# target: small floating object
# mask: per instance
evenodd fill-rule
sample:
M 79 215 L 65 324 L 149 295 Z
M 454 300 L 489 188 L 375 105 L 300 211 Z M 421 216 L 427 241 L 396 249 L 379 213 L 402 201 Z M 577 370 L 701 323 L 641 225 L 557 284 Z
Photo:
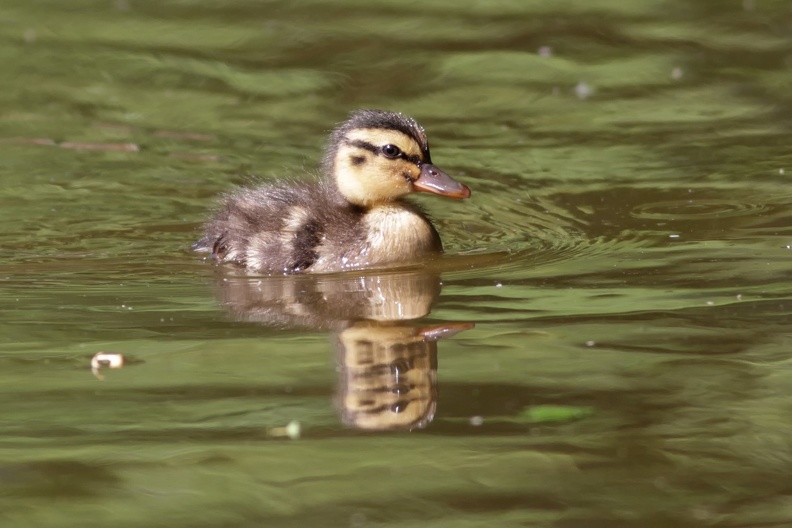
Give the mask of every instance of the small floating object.
M 272 437 L 287 437 L 292 440 L 296 440 L 300 438 L 301 432 L 301 426 L 299 421 L 293 420 L 284 427 L 273 427 L 268 430 L 268 435 Z
M 121 368 L 124 364 L 124 358 L 122 354 L 114 353 L 100 352 L 95 354 L 91 360 L 91 368 L 92 372 L 99 380 L 103 380 L 104 377 L 101 373 L 101 369 L 105 368 L 116 369 Z

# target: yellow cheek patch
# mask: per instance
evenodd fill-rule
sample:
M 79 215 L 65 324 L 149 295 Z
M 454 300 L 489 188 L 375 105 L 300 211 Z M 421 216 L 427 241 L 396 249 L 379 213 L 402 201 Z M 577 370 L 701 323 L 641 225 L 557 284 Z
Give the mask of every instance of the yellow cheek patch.
M 371 144 L 376 147 L 381 147 L 385 145 L 390 144 L 397 146 L 403 153 L 410 157 L 415 156 L 423 161 L 424 159 L 420 146 L 413 138 L 397 130 L 381 129 L 353 129 L 346 134 L 347 140 L 351 142 L 360 141 Z
M 338 190 L 352 203 L 365 206 L 375 203 L 394 200 L 412 191 L 411 184 L 407 182 L 402 173 L 402 164 L 416 166 L 402 160 L 390 160 L 376 155 L 361 148 L 352 146 L 344 146 L 338 150 L 334 167 L 334 174 Z
M 405 160 L 387 160 L 391 163 L 383 164 L 382 170 L 390 172 L 396 176 L 413 181 L 415 181 L 420 175 L 420 169 L 415 164 Z

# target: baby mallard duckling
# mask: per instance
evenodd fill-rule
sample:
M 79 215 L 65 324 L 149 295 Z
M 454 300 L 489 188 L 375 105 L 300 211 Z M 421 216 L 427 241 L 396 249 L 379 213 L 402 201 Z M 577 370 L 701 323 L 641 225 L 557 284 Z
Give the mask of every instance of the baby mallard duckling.
M 194 244 L 193 250 L 210 252 L 216 261 L 236 263 L 253 272 L 295 273 L 302 272 L 318 273 L 387 266 L 419 261 L 442 252 L 442 244 L 437 231 L 419 207 L 404 200 L 407 194 L 418 191 L 454 198 L 470 197 L 470 188 L 457 182 L 432 164 L 427 139 L 423 128 L 413 119 L 397 113 L 377 110 L 361 110 L 352 113 L 349 119 L 332 131 L 323 162 L 323 180 L 315 183 L 282 184 L 240 189 L 226 197 L 220 210 L 205 226 L 203 238 Z

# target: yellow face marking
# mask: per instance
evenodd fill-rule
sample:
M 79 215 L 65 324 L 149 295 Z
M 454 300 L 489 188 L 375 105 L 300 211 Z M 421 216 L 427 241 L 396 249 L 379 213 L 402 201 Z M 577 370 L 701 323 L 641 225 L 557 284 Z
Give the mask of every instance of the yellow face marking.
M 417 164 L 401 157 L 392 159 L 380 154 L 378 150 L 385 145 L 396 145 L 406 157 L 421 160 L 425 158 L 419 144 L 411 137 L 399 131 L 382 129 L 355 129 L 348 132 L 336 152 L 334 170 L 338 189 L 351 202 L 363 206 L 392 201 L 413 191 L 412 183 L 420 174 L 420 169 Z M 370 145 L 369 149 L 361 144 Z

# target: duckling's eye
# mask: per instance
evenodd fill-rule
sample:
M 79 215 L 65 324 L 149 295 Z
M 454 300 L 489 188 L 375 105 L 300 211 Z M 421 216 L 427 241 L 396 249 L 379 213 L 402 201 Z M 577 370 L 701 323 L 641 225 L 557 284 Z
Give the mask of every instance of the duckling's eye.
M 399 157 L 402 155 L 402 151 L 396 146 L 392 144 L 387 144 L 380 148 L 382 153 L 386 157 L 390 159 L 394 159 Z

